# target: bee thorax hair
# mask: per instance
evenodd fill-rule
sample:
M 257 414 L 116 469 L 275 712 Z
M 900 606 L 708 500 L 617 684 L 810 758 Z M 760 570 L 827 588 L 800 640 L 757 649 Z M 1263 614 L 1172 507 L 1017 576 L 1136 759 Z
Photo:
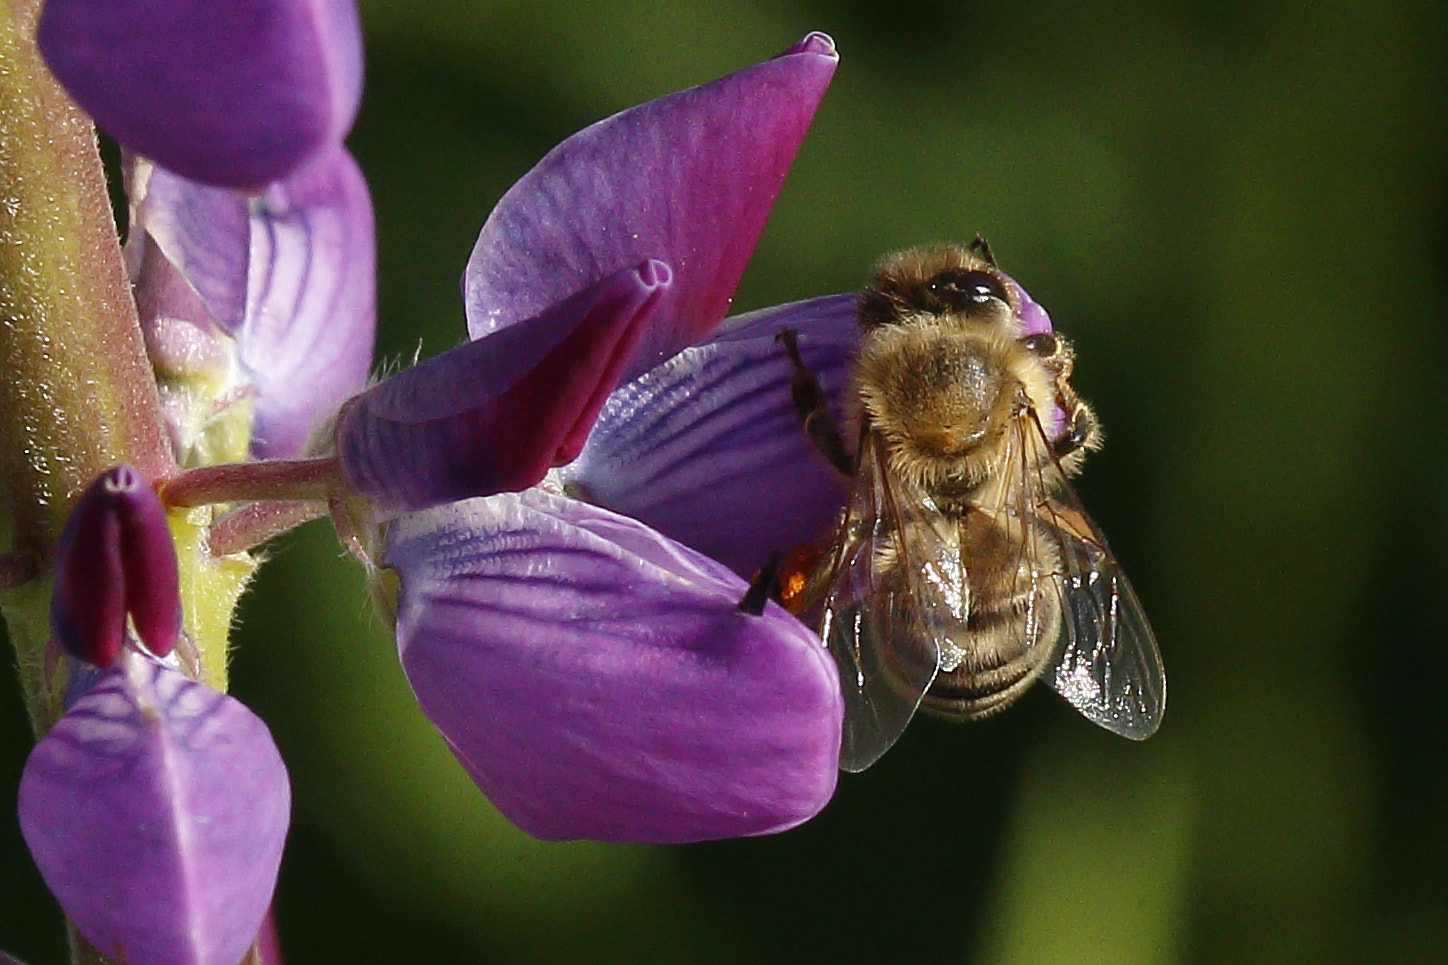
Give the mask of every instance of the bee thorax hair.
M 951 319 L 924 315 L 902 324 L 875 328 L 865 336 L 855 377 L 866 420 L 885 440 L 891 471 L 904 482 L 931 493 L 957 492 L 974 486 L 997 471 L 1013 421 L 1023 404 L 1031 406 L 1045 425 L 1056 392 L 1052 373 L 1011 335 L 994 328 L 954 324 Z

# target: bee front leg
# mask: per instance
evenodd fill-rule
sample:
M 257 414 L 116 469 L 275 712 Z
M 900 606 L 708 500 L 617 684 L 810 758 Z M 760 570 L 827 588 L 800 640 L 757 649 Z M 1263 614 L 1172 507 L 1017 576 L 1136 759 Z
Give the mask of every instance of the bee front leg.
M 853 476 L 856 470 L 856 459 L 848 450 L 828 408 L 827 397 L 817 379 L 805 364 L 799 352 L 797 331 L 785 327 L 778 333 L 775 340 L 784 346 L 790 358 L 794 371 L 791 387 L 792 402 L 802 421 L 806 434 L 816 448 L 844 475 Z

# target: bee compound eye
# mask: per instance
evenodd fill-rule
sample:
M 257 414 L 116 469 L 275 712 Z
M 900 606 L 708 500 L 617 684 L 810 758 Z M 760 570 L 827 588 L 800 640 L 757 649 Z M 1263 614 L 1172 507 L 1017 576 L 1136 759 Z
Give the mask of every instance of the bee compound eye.
M 1058 347 L 1058 341 L 1052 333 L 1038 333 L 1027 337 L 1023 341 L 1025 348 L 1033 354 L 1042 358 L 1050 358 L 1056 354 Z
M 989 308 L 993 300 L 1002 304 L 1009 304 L 1002 281 L 993 274 L 980 270 L 956 268 L 943 271 L 931 278 L 928 284 L 929 292 L 951 309 L 972 313 Z

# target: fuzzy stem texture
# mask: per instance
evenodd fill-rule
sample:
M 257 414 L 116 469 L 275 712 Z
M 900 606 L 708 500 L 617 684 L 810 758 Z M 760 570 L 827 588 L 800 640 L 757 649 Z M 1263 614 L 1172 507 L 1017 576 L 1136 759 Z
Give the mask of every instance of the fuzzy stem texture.
M 27 704 L 37 733 L 46 729 L 60 714 L 56 694 L 47 691 L 42 656 L 48 636 L 49 573 L 55 541 L 72 503 L 93 477 L 118 462 L 128 461 L 153 478 L 175 471 L 160 415 L 159 402 L 128 287 L 92 124 L 56 83 L 43 64 L 33 41 L 40 0 L 0 0 L 0 193 L 0 384 L 0 550 L 24 553 L 38 563 L 35 581 L 0 591 L 0 603 L 21 669 Z

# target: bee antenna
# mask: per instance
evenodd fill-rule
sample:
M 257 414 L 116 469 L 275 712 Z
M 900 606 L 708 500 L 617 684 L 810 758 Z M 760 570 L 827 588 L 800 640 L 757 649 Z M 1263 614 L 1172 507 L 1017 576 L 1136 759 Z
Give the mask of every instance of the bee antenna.
M 998 267 L 989 243 L 981 234 L 977 233 L 974 239 L 968 246 L 969 251 L 983 258 L 992 267 Z
M 779 585 L 779 571 L 781 560 L 780 550 L 775 550 L 763 566 L 754 576 L 746 592 L 737 605 L 738 612 L 754 616 L 761 616 L 769 599 L 779 599 L 782 592 Z

